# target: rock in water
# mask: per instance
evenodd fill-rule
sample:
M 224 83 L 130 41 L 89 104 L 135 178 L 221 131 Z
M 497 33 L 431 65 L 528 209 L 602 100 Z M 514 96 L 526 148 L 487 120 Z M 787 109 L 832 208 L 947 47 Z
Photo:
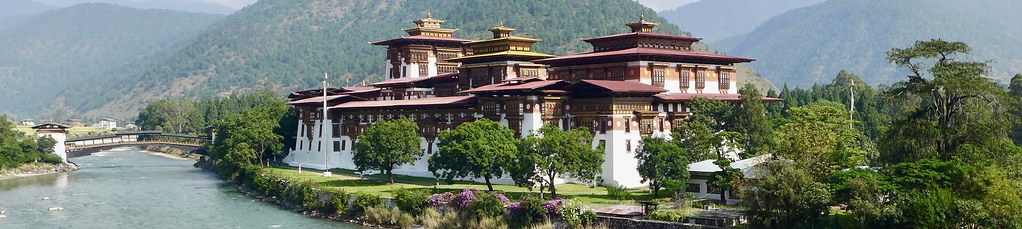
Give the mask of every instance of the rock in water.
M 50 200 L 50 198 L 48 197 L 43 197 L 42 200 Z
M 52 207 L 47 209 L 49 210 L 47 211 L 61 211 L 65 209 L 62 207 Z

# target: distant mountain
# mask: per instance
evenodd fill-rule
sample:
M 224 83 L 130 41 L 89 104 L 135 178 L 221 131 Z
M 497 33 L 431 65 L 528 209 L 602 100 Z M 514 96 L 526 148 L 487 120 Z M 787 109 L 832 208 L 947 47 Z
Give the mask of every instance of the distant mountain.
M 825 0 L 700 0 L 700 1 L 682 6 L 676 9 L 660 12 L 661 16 L 684 30 L 705 38 L 710 42 L 750 32 L 763 22 L 773 17 L 790 10 L 820 3 Z
M 0 33 L 0 99 L 0 114 L 33 115 L 48 107 L 51 114 L 70 115 L 58 95 L 83 89 L 81 85 L 87 81 L 109 81 L 108 71 L 120 68 L 133 61 L 146 58 L 173 47 L 181 41 L 189 40 L 221 19 L 221 15 L 176 12 L 164 10 L 143 10 L 106 4 L 82 4 L 61 9 L 44 12 L 29 18 L 25 21 Z
M 991 0 L 977 1 L 955 0 L 831 0 L 823 3 L 790 11 L 768 20 L 753 31 L 740 37 L 714 43 L 714 47 L 729 54 L 753 57 L 760 60 L 751 64 L 759 72 L 774 82 L 803 86 L 827 82 L 843 69 L 858 75 L 871 84 L 887 84 L 902 80 L 906 74 L 898 70 L 886 61 L 886 52 L 893 48 L 909 47 L 916 41 L 938 38 L 946 40 L 967 42 L 973 49 L 973 54 L 958 58 L 980 61 L 991 61 L 991 77 L 1005 83 L 1010 76 L 1022 71 L 1022 27 L 1018 24 L 1022 19 L 1022 1 L 1010 0 Z
M 141 9 L 162 9 L 178 11 L 199 13 L 220 14 L 227 15 L 235 12 L 237 10 L 226 6 L 199 1 L 166 0 L 145 0 L 141 1 L 135 0 L 100 0 L 97 2 L 104 2 Z
M 58 7 L 29 0 L 0 0 L 0 33 L 5 29 L 15 25 L 23 21 L 32 15 L 49 10 L 57 9 Z
M 448 20 L 444 27 L 460 29 L 455 36 L 473 39 L 486 38 L 490 33 L 486 30 L 503 23 L 518 29 L 514 34 L 544 39 L 535 47 L 538 51 L 555 54 L 567 54 L 588 51 L 592 48 L 580 39 L 628 31 L 625 23 L 636 21 L 642 10 L 649 19 L 664 22 L 655 13 L 631 0 L 597 0 L 593 1 L 551 0 L 482 1 L 406 0 L 363 1 L 263 0 L 236 12 L 180 50 L 161 55 L 157 61 L 141 62 L 111 73 L 116 80 L 91 82 L 82 86 L 83 91 L 68 91 L 63 94 L 67 104 L 94 117 L 103 116 L 123 117 L 133 115 L 146 101 L 168 97 L 199 97 L 219 95 L 260 88 L 269 88 L 279 92 L 317 86 L 324 72 L 330 73 L 335 83 L 353 85 L 365 81 L 369 83 L 380 80 L 384 72 L 385 48 L 367 43 L 408 35 L 401 30 L 413 26 L 409 21 L 423 17 L 431 9 L 433 17 Z M 770 88 L 770 83 L 756 77 L 752 71 L 742 68 L 743 80 Z M 655 30 L 665 33 L 682 34 L 676 26 L 664 23 Z

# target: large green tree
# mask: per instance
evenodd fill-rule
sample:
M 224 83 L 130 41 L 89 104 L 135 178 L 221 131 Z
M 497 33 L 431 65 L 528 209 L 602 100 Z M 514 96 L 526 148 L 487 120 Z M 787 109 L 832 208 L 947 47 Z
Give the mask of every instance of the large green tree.
M 683 148 L 675 144 L 668 142 L 665 138 L 643 137 L 635 156 L 638 161 L 638 171 L 643 183 L 647 181 L 655 199 L 658 197 L 658 191 L 662 188 L 667 188 L 675 192 L 684 192 L 686 181 L 690 175 L 687 169 L 689 162 L 687 155 Z
M 1022 119 L 1022 73 L 1015 75 L 1011 80 L 1009 85 L 1008 92 L 1014 98 L 1016 105 L 1012 111 L 1016 120 Z M 1011 134 L 1012 139 L 1016 145 L 1022 145 L 1022 122 L 1017 122 L 1013 127 Z
M 549 188 L 552 196 L 556 198 L 556 188 L 554 184 L 555 179 L 568 173 L 575 179 L 582 181 L 592 181 L 601 171 L 601 166 L 604 161 L 603 152 L 592 147 L 593 137 L 590 131 L 582 127 L 569 130 L 563 130 L 553 125 L 546 125 L 534 133 L 522 140 L 520 148 L 520 155 L 515 163 L 518 168 L 512 170 L 512 178 L 520 185 L 525 185 L 538 183 Z
M 790 228 L 807 228 L 818 227 L 823 218 L 829 211 L 831 199 L 831 193 L 826 184 L 816 181 L 810 171 L 785 161 L 773 161 L 766 165 L 764 176 L 752 182 L 757 188 L 748 190 L 751 196 L 746 198 L 756 201 L 748 201 L 742 202 L 748 205 L 751 219 L 750 224 L 757 227 Z M 774 219 L 777 224 L 770 224 Z
M 951 42 L 938 40 L 917 41 L 914 46 L 906 48 L 895 48 L 890 51 L 887 58 L 890 62 L 910 72 L 905 81 L 895 85 L 890 92 L 894 99 L 905 99 L 900 95 L 909 94 L 922 98 L 917 109 L 908 110 L 894 125 L 898 128 L 910 127 L 936 133 L 933 138 L 920 139 L 936 146 L 935 155 L 946 160 L 954 157 L 957 149 L 964 144 L 986 144 L 997 138 L 1005 138 L 1011 125 L 1004 125 L 1012 122 L 1011 115 L 998 115 L 1006 113 L 1008 106 L 1013 105 L 1006 98 L 1004 89 L 988 78 L 984 77 L 987 73 L 987 63 L 958 60 L 959 56 L 968 55 L 972 48 L 962 42 Z M 932 154 L 923 150 L 906 149 L 910 152 L 894 152 L 924 156 Z M 889 136 L 885 139 L 895 141 L 901 140 L 901 136 Z M 914 132 L 911 129 L 899 132 Z
M 379 170 L 383 172 L 389 177 L 390 183 L 394 183 L 393 174 L 393 169 L 398 166 L 405 164 L 412 163 L 424 154 L 423 150 L 419 148 L 420 138 L 416 131 L 418 127 L 416 123 L 406 118 L 391 120 L 373 122 L 359 137 L 354 146 L 354 163 L 359 171 L 374 170 Z
M 836 171 L 854 166 L 865 164 L 867 153 L 863 148 L 862 135 L 849 126 L 848 111 L 839 104 L 825 102 L 802 107 L 789 108 L 790 118 L 787 123 L 780 127 L 774 156 L 779 158 L 793 161 L 798 165 L 808 169 L 819 181 L 823 181 Z
M 489 190 L 494 191 L 490 179 L 502 177 L 511 165 L 513 157 L 517 154 L 518 150 L 514 131 L 488 119 L 480 119 L 475 121 L 462 124 L 452 130 L 441 132 L 438 139 L 438 152 L 429 158 L 429 169 L 435 176 L 450 180 L 455 178 L 466 177 L 483 178 Z
M 229 177 L 234 178 L 246 167 L 255 164 L 264 164 L 264 158 L 273 158 L 280 155 L 282 147 L 282 136 L 274 132 L 279 126 L 280 121 L 288 110 L 286 105 L 281 102 L 274 105 L 250 110 L 237 114 L 230 115 L 215 125 L 217 132 L 212 147 L 210 156 L 216 166 Z
M 743 135 L 738 141 L 743 145 L 744 153 L 746 157 L 758 155 L 769 150 L 774 142 L 774 138 L 775 134 L 769 124 L 766 106 L 763 102 L 762 95 L 754 85 L 747 84 L 738 90 L 741 97 L 740 101 L 734 108 L 731 120 L 734 130 Z

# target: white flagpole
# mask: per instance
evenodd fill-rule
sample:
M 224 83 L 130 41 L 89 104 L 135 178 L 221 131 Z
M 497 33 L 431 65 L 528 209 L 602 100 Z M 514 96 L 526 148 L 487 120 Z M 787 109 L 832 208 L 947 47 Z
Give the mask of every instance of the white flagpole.
M 330 150 L 329 148 L 331 145 L 327 143 L 328 136 L 332 136 L 330 126 L 327 122 L 328 120 L 327 116 L 328 114 L 327 99 L 328 81 L 327 83 L 328 75 L 325 71 L 324 73 L 323 86 L 323 100 L 321 128 L 321 149 L 323 149 L 322 153 L 324 154 L 324 170 L 323 175 L 328 177 L 332 175 L 329 169 L 329 158 L 328 153 Z

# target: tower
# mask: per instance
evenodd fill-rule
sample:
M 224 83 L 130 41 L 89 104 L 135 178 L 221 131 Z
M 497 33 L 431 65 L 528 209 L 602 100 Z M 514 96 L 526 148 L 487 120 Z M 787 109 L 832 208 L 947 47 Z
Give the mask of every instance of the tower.
M 53 123 L 47 123 L 39 125 L 33 126 L 32 129 L 35 129 L 37 134 L 37 138 L 48 137 L 53 138 L 56 142 L 53 147 L 53 153 L 58 155 L 61 158 L 62 162 L 67 162 L 67 154 L 65 144 L 66 138 L 66 129 L 70 127 L 59 124 Z
M 458 63 L 446 61 L 449 59 L 467 55 L 470 51 L 465 48 L 463 43 L 471 40 L 455 38 L 453 33 L 458 29 L 442 28 L 444 20 L 434 18 L 428 11 L 425 18 L 412 21 L 416 27 L 404 30 L 409 36 L 371 43 L 375 45 L 387 46 L 386 67 L 387 79 L 430 77 L 447 73 L 453 73 L 457 71 Z

